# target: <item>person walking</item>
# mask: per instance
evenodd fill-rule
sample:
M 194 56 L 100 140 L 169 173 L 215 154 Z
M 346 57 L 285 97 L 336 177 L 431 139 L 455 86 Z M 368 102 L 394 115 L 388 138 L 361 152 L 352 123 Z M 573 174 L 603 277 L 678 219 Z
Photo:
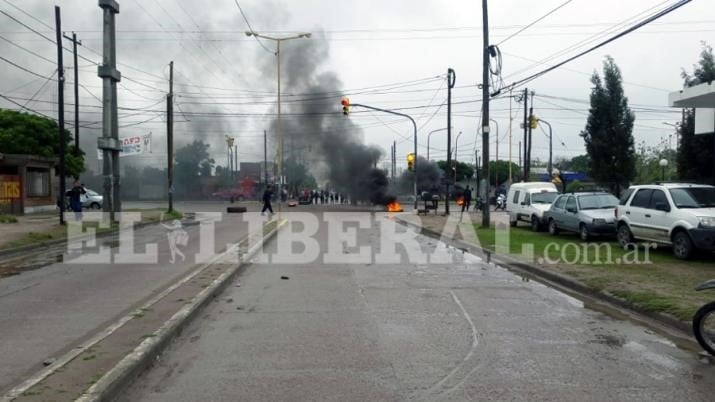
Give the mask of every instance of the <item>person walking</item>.
M 72 188 L 66 192 L 66 196 L 69 197 L 69 204 L 70 208 L 75 214 L 77 219 L 79 219 L 81 215 L 82 209 L 82 205 L 81 196 L 86 194 L 86 190 L 85 190 L 79 180 L 75 180 Z
M 266 210 L 268 210 L 271 216 L 274 213 L 271 204 L 272 192 L 269 186 L 264 191 L 262 199 L 263 201 L 263 207 L 260 215 L 264 215 Z
M 466 209 L 467 212 L 469 210 L 472 198 L 472 192 L 469 186 L 470 185 L 467 185 L 463 193 L 463 200 L 461 212 L 463 213 Z

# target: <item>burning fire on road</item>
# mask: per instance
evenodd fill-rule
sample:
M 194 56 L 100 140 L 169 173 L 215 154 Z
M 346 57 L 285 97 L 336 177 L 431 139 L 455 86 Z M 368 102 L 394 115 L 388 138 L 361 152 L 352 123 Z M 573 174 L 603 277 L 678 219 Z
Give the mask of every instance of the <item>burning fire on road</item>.
M 389 202 L 391 203 L 386 204 L 386 210 L 389 212 L 403 212 L 403 208 L 402 208 L 400 203 L 396 201 Z
M 464 197 L 460 196 L 461 197 L 457 197 L 456 201 L 457 205 L 462 206 L 464 203 Z

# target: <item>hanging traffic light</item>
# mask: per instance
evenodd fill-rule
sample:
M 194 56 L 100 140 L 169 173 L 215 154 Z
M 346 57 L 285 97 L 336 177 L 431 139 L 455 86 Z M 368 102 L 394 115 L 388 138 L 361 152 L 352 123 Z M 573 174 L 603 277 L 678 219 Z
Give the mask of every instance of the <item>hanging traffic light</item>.
M 531 129 L 536 129 L 538 126 L 538 120 L 536 116 L 532 114 L 529 119 Z
M 413 153 L 408 153 L 407 156 L 407 166 L 409 171 L 414 171 L 415 158 L 415 154 Z
M 350 110 L 350 105 L 349 98 L 345 97 L 343 99 L 342 97 L 341 103 L 343 107 L 343 114 L 347 116 L 348 115 L 349 115 Z

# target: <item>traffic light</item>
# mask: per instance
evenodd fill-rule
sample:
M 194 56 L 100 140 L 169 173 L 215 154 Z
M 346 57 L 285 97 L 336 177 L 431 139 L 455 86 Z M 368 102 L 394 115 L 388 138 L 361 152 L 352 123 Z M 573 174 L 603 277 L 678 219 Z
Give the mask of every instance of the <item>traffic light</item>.
M 415 158 L 415 154 L 413 153 L 408 153 L 407 156 L 407 166 L 409 171 L 414 171 Z
M 343 114 L 347 116 L 348 115 L 349 115 L 350 110 L 350 105 L 349 98 L 345 97 L 341 100 L 341 103 L 343 107 Z
M 536 116 L 532 114 L 529 118 L 530 124 L 531 129 L 536 129 L 538 126 L 538 120 Z

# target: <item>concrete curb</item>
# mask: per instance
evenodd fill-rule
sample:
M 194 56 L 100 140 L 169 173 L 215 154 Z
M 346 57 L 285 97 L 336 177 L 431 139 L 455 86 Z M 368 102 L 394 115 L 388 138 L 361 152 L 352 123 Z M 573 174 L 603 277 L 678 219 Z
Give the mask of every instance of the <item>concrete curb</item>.
M 154 336 L 149 337 L 136 347 L 133 352 L 126 356 L 113 368 L 88 389 L 76 400 L 85 402 L 94 401 L 110 401 L 115 399 L 121 391 L 133 382 L 140 374 L 151 366 L 165 348 L 206 305 L 227 286 L 236 275 L 241 272 L 245 264 L 240 261 L 236 265 L 220 275 L 212 284 L 198 294 L 191 303 L 183 307 L 161 326 L 158 330 L 154 332 Z M 266 234 L 243 254 L 243 258 L 249 258 L 262 248 L 264 244 L 274 236 L 286 222 L 278 222 L 276 227 Z M 239 244 L 224 253 L 226 256 L 238 250 Z M 220 259 L 214 263 L 221 263 Z
M 645 310 L 627 301 L 610 294 L 595 290 L 575 280 L 547 270 L 537 265 L 525 262 L 504 254 L 496 254 L 491 250 L 457 239 L 449 237 L 443 237 L 442 234 L 409 221 L 396 217 L 397 221 L 404 225 L 418 229 L 424 235 L 451 243 L 458 248 L 466 250 L 471 253 L 483 255 L 488 262 L 492 261 L 509 269 L 527 273 L 542 281 L 559 289 L 601 302 L 620 310 L 623 314 L 631 316 L 644 322 L 655 322 L 665 327 L 669 330 L 677 332 L 679 336 L 694 343 L 691 324 L 661 313 Z
M 66 237 L 61 239 L 49 240 L 37 244 L 33 244 L 19 247 L 0 250 L 0 258 L 8 257 L 12 257 L 16 254 L 20 254 L 33 252 L 38 254 L 43 251 L 51 247 L 62 244 L 67 244 L 68 240 Z M 120 229 L 103 232 L 95 234 L 95 238 L 99 239 L 118 234 Z M 159 220 L 155 222 L 150 222 L 138 223 L 134 225 L 134 230 L 161 223 Z M 199 225 L 199 221 L 189 220 L 182 220 L 182 227 Z

